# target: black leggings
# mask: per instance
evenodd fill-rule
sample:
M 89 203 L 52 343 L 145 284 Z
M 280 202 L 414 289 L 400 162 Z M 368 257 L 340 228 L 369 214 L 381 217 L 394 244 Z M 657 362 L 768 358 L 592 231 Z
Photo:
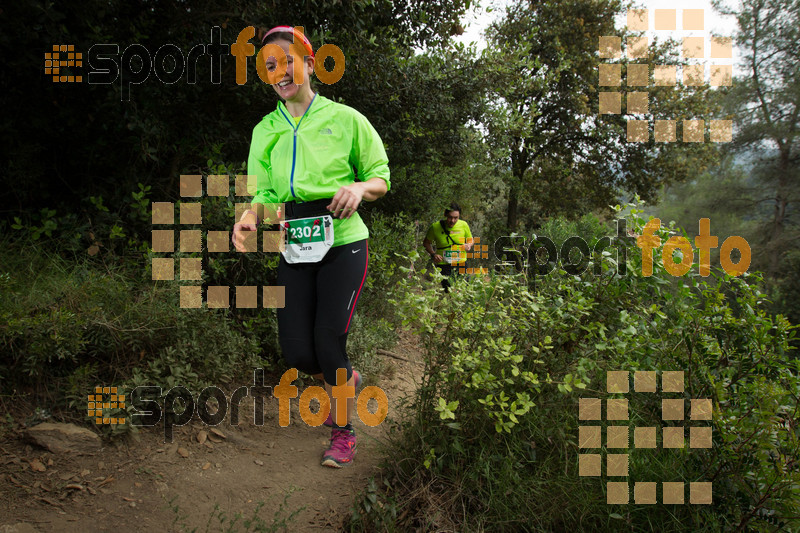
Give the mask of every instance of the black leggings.
M 368 252 L 367 239 L 331 248 L 321 262 L 315 263 L 289 264 L 281 257 L 278 273 L 277 285 L 285 287 L 285 307 L 277 311 L 280 344 L 284 358 L 289 366 L 309 374 L 323 373 L 326 384 L 336 385 L 336 369 L 346 367 L 348 380 L 352 375 L 352 369 L 346 351 L 347 335 L 357 301 L 365 281 L 368 262 Z

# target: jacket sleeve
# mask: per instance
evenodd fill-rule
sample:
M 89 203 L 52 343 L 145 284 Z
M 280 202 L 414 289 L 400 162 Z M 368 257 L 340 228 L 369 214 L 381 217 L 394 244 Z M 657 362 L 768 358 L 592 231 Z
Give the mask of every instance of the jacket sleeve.
M 364 182 L 376 177 L 385 180 L 388 189 L 390 189 L 390 174 L 387 155 L 382 140 L 377 132 L 366 117 L 356 111 L 353 115 L 353 141 L 350 156 L 350 162 L 356 168 L 359 181 Z
M 253 204 L 273 204 L 278 203 L 278 197 L 276 192 L 272 186 L 271 179 L 269 158 L 265 155 L 268 147 L 267 142 L 268 136 L 261 129 L 260 125 L 257 125 L 253 132 L 250 148 L 247 167 L 249 175 L 255 176 L 255 184 L 254 188 L 248 181 L 248 192 L 254 194 L 252 201 Z M 263 217 L 262 213 L 259 209 L 259 216 Z

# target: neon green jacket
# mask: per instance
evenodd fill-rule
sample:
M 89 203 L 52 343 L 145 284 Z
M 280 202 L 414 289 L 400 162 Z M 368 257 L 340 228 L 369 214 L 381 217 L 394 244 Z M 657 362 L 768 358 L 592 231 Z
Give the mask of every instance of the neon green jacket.
M 378 176 L 390 187 L 390 175 L 387 156 L 381 138 L 366 118 L 353 108 L 337 103 L 317 94 L 298 124 L 282 102 L 254 128 L 248 162 L 248 174 L 257 176 L 254 203 L 277 203 L 295 200 L 304 202 L 333 197 L 341 186 L 354 183 L 357 172 L 358 180 L 365 181 Z M 357 212 L 348 219 L 334 218 L 334 247 L 368 238 L 368 229 Z

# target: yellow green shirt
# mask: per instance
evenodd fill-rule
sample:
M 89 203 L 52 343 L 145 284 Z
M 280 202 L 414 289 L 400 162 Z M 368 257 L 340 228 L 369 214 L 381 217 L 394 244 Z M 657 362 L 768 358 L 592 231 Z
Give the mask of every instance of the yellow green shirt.
M 468 224 L 462 220 L 458 220 L 452 228 L 446 228 L 449 233 L 449 238 L 442 225 L 440 220 L 431 225 L 426 234 L 425 238 L 433 243 L 438 253 L 447 259 L 447 255 L 451 257 L 451 261 L 446 260 L 438 265 L 457 264 L 464 264 L 466 260 L 466 253 L 463 249 L 463 245 L 472 240 L 471 232 Z M 457 247 L 456 250 L 453 249 L 454 243 Z

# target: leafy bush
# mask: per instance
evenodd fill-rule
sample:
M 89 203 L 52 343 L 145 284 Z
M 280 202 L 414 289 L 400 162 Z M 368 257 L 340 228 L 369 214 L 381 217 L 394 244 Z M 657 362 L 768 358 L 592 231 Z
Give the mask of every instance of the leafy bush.
M 6 238 L 1 256 L 3 268 L 0 275 L 0 382 L 31 394 L 32 401 L 84 411 L 87 392 L 100 384 L 130 387 L 141 385 L 161 386 L 165 391 L 179 384 L 193 390 L 231 380 L 237 373 L 248 372 L 255 366 L 268 366 L 278 358 L 277 325 L 275 310 L 237 308 L 232 300 L 230 310 L 181 309 L 178 303 L 178 281 L 152 282 L 150 239 L 140 240 L 137 233 L 122 229 L 121 220 L 104 206 L 101 198 L 90 198 L 96 212 L 85 227 L 55 217 L 53 210 L 45 210 L 33 225 L 20 220 L 14 241 Z M 351 333 L 350 352 L 357 367 L 373 375 L 381 372 L 381 359 L 374 354 L 377 347 L 390 348 L 396 339 L 384 290 L 400 273 L 394 267 L 396 243 L 412 244 L 405 217 L 390 218 L 372 215 L 371 268 Z M 185 256 L 203 259 L 203 286 L 258 286 L 276 285 L 278 254 L 209 253 L 206 247 L 199 253 L 174 252 L 176 267 Z M 229 196 L 201 198 L 203 225 L 181 225 L 181 229 L 231 230 L 236 200 L 232 178 Z M 130 216 L 151 228 L 149 189 L 142 187 L 131 196 Z M 236 174 L 235 166 L 209 161 L 209 173 Z M 124 245 L 115 248 L 106 243 L 105 232 L 115 233 Z M 128 236 L 130 247 L 126 255 L 123 237 Z M 71 417 L 75 415 L 64 411 L 61 416 Z
M 76 410 L 63 416 L 85 412 L 87 394 L 97 385 L 120 386 L 144 384 L 168 387 L 178 384 L 191 388 L 200 388 L 211 383 L 220 384 L 257 365 L 262 366 L 257 338 L 245 328 L 239 328 L 220 311 L 181 309 L 178 302 L 177 285 L 169 282 L 139 282 L 139 274 L 119 268 L 102 270 L 88 260 L 69 262 L 36 246 L 5 242 L 1 254 L 4 271 L 1 276 L 3 287 L 0 302 L 0 382 L 30 393 L 33 400 L 49 402 L 51 407 L 70 407 Z
M 395 330 L 387 320 L 375 317 L 365 317 L 357 312 L 351 324 L 347 347 L 347 353 L 353 367 L 360 371 L 364 376 L 376 376 L 384 373 L 383 359 L 375 354 L 377 349 L 389 349 L 397 343 L 397 336 Z
M 415 280 L 402 280 L 394 294 L 398 314 L 420 337 L 426 367 L 424 380 L 401 433 L 394 441 L 382 490 L 369 492 L 369 513 L 364 505 L 351 524 L 354 529 L 383 529 L 557 530 L 650 530 L 655 523 L 663 531 L 771 530 L 800 527 L 795 510 L 800 507 L 798 457 L 800 442 L 797 421 L 800 368 L 788 349 L 794 330 L 782 316 L 768 316 L 755 274 L 733 279 L 721 273 L 701 279 L 696 264 L 684 278 L 672 278 L 663 268 L 660 248 L 655 251 L 654 274 L 646 278 L 641 272 L 641 251 L 627 238 L 627 274 L 621 276 L 608 256 L 602 259 L 600 276 L 594 277 L 592 267 L 578 277 L 560 271 L 541 278 L 534 293 L 519 275 L 457 282 L 447 299 L 437 292 L 414 291 Z M 626 453 L 616 449 L 582 450 L 578 447 L 578 425 L 627 425 L 631 437 L 635 427 L 712 425 L 712 449 L 629 449 L 628 481 L 713 482 L 713 505 L 607 505 L 604 482 L 626 478 L 578 476 L 579 453 Z M 606 393 L 606 371 L 685 371 L 685 392 L 671 398 L 711 398 L 714 418 L 708 422 L 662 421 L 661 394 L 633 392 L 628 395 L 631 415 L 629 422 L 579 422 L 578 397 L 619 397 Z M 640 234 L 644 222 L 635 208 L 628 226 Z M 665 243 L 670 231 L 664 228 L 659 235 Z
M 559 250 L 567 239 L 574 236 L 578 236 L 582 238 L 586 241 L 591 249 L 600 238 L 611 234 L 608 229 L 595 215 L 588 214 L 576 220 L 569 220 L 562 218 L 552 218 L 547 220 L 536 233 L 536 235 L 546 237 L 552 240 Z
M 408 277 L 408 269 L 403 267 L 414 265 L 419 255 L 416 251 L 422 242 L 417 242 L 419 228 L 406 216 L 401 214 L 389 217 L 373 210 L 364 216 L 370 232 L 369 249 L 370 253 L 368 274 L 364 289 L 359 302 L 359 312 L 366 316 L 382 317 L 392 322 L 394 309 L 387 298 L 388 291 L 400 280 Z

